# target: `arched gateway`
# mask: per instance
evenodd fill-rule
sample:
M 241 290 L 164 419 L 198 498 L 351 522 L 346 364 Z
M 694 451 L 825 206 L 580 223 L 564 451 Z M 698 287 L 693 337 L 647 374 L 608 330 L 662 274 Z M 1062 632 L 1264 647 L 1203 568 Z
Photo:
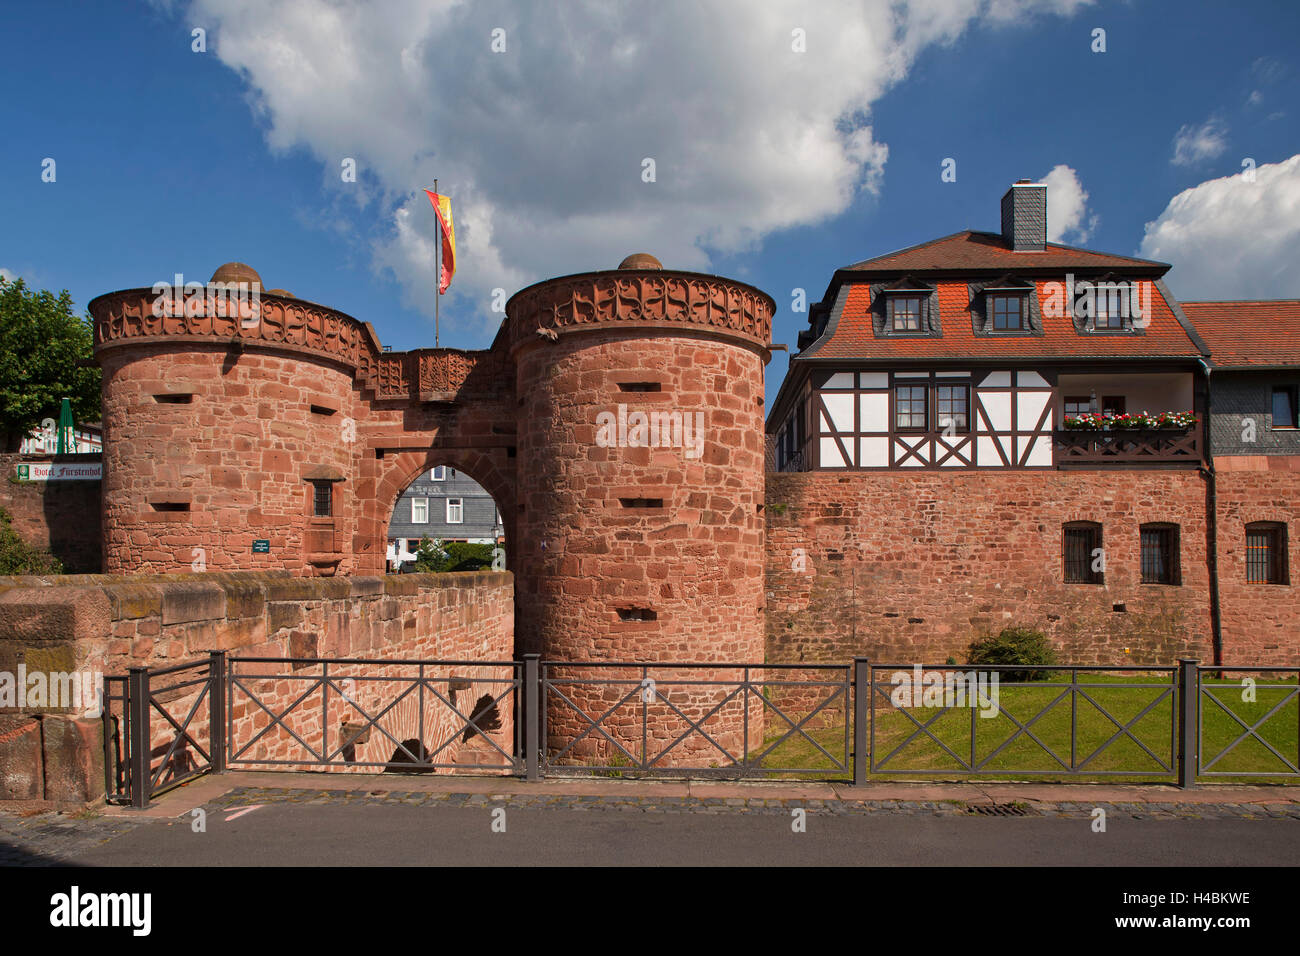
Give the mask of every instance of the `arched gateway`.
M 761 660 L 763 644 L 763 381 L 774 302 L 751 286 L 718 277 L 664 270 L 652 256 L 635 256 L 616 269 L 547 280 L 515 294 L 491 349 L 384 351 L 371 324 L 278 290 L 261 293 L 260 276 L 243 264 L 223 265 L 209 283 L 129 289 L 94 299 L 95 356 L 103 368 L 105 565 L 113 573 L 282 568 L 303 575 L 372 575 L 384 572 L 386 527 L 395 501 L 420 470 L 447 463 L 474 477 L 498 502 L 516 579 L 518 649 L 571 659 Z

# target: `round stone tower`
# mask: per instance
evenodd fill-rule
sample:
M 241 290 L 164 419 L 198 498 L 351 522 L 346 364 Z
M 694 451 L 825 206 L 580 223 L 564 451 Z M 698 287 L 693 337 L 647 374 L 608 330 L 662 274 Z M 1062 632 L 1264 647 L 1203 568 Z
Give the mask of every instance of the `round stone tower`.
M 341 485 L 355 470 L 356 374 L 378 348 L 368 327 L 341 313 L 296 299 L 283 290 L 262 292 L 260 275 L 242 262 L 221 266 L 207 283 L 166 283 L 99 296 L 88 306 L 95 320 L 95 352 L 103 371 L 104 461 L 103 508 L 105 570 L 111 573 L 193 571 L 275 567 L 303 574 L 350 572 L 347 543 L 356 523 Z
M 520 405 L 518 419 L 516 582 L 522 614 L 516 645 L 554 661 L 762 662 L 764 654 L 763 604 L 764 380 L 774 302 L 769 296 L 743 283 L 708 275 L 665 270 L 654 257 L 642 254 L 628 257 L 618 269 L 551 279 L 520 291 L 507 304 L 508 334 Z M 584 694 L 596 717 L 629 689 L 561 688 L 571 696 Z M 714 736 L 722 731 L 732 746 L 743 722 L 742 703 L 709 722 Z M 547 716 L 553 728 L 567 721 L 553 706 Z

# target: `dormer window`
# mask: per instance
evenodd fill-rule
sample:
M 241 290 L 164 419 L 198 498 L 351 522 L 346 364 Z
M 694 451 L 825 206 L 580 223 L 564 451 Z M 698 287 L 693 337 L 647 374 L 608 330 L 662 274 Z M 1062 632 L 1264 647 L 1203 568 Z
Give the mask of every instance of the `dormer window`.
M 1043 335 L 1042 318 L 1035 282 L 1008 274 L 992 280 L 968 283 L 968 289 L 973 330 L 976 335 Z
M 921 316 L 922 300 L 920 295 L 891 295 L 888 300 L 889 312 L 891 319 L 891 329 L 895 332 L 921 332 Z
M 997 331 L 1023 331 L 1025 327 L 1025 296 L 1021 294 L 1010 294 L 998 292 L 990 295 L 990 313 L 992 321 L 992 330 Z
M 891 283 L 871 285 L 870 290 L 873 333 L 877 337 L 940 337 L 941 331 L 937 287 L 905 276 Z
M 1125 329 L 1125 320 L 1129 314 L 1127 288 L 1105 288 L 1100 283 L 1096 291 L 1094 325 L 1095 329 L 1120 330 Z

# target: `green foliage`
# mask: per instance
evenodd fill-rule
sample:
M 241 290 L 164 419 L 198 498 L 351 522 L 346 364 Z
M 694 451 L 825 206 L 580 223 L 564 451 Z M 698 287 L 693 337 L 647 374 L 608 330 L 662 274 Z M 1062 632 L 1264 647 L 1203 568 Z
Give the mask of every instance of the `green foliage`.
M 1005 628 L 996 635 L 985 635 L 971 644 L 968 656 L 968 664 L 975 665 L 1052 665 L 1056 663 L 1056 653 L 1044 633 L 1033 628 L 1010 626 Z M 1032 670 L 1000 672 L 1000 682 L 1021 682 L 1047 679 L 1051 672 Z
M 10 515 L 0 507 L 0 575 L 21 575 L 60 574 L 64 572 L 61 562 L 51 554 L 36 548 L 23 541 L 12 527 Z
M 415 553 L 414 570 L 434 573 L 468 571 L 473 571 L 492 566 L 494 544 L 474 544 L 462 542 L 451 542 L 444 544 L 426 538 L 421 539 L 420 544 Z
M 5 441 L 5 450 L 16 450 L 18 444 L 46 418 L 58 419 L 62 397 L 70 398 L 75 423 L 100 420 L 100 370 L 91 363 L 93 348 L 92 319 L 74 315 L 71 296 L 65 289 L 57 296 L 45 290 L 30 291 L 21 279 L 9 281 L 0 275 L 0 440 Z

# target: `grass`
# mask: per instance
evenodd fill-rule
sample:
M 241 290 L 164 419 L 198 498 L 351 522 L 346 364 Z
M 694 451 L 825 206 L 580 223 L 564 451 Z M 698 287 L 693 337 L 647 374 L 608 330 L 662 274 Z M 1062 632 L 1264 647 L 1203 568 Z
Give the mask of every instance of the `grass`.
M 1177 748 L 1171 732 L 1173 693 L 1164 693 L 1167 675 L 1153 673 L 1140 676 L 1081 674 L 1075 711 L 1074 765 L 1091 773 L 1085 779 L 1102 782 L 1174 781 Z M 1081 779 L 1062 774 L 1062 765 L 1071 766 L 1071 693 L 1068 687 L 1032 685 L 1000 687 L 999 713 L 992 717 L 974 716 L 974 763 L 981 766 L 980 779 L 1032 780 Z M 919 779 L 969 779 L 972 775 L 934 739 L 918 731 L 909 714 L 963 761 L 972 762 L 971 741 L 972 713 L 970 708 L 896 708 L 877 690 L 874 748 L 879 780 L 889 771 Z M 1248 738 L 1218 757 L 1244 729 L 1228 715 L 1230 711 L 1251 727 L 1297 686 L 1292 675 L 1268 675 L 1256 684 L 1256 701 L 1243 701 L 1240 681 L 1210 679 L 1208 673 L 1202 681 L 1202 756 L 1209 770 L 1233 776 L 1199 778 L 1229 782 L 1278 782 L 1285 778 L 1238 776 L 1249 773 L 1287 771 L 1285 763 L 1254 738 Z M 762 766 L 820 770 L 833 779 L 851 775 L 838 770 L 811 742 L 795 734 L 763 759 Z M 1293 696 L 1255 732 L 1294 764 L 1300 746 L 1300 702 Z M 844 708 L 840 708 L 837 725 L 808 731 L 808 735 L 838 759 L 844 752 Z M 768 747 L 789 727 L 769 715 Z M 1068 672 L 1057 672 L 1042 684 L 1068 682 Z M 1024 732 L 1003 746 L 1019 729 L 1016 720 L 1039 740 Z M 1129 739 L 1103 710 L 1128 727 Z M 772 773 L 778 777 L 817 776 Z

